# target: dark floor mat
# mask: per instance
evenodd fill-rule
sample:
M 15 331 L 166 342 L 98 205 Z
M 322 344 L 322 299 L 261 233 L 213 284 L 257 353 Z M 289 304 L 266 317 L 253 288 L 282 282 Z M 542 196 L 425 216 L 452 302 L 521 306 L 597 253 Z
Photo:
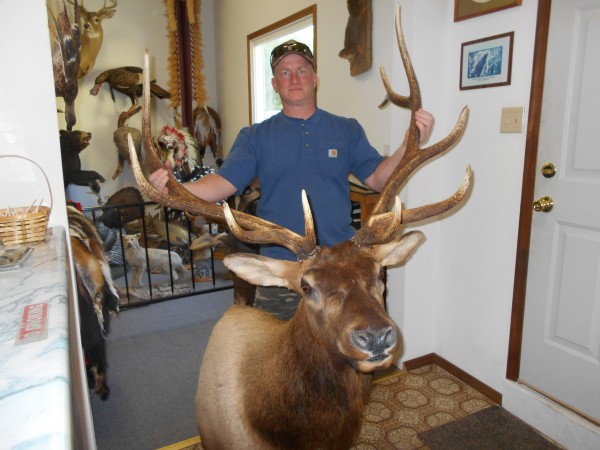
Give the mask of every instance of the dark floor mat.
M 446 424 L 419 434 L 419 439 L 433 450 L 532 450 L 561 449 L 557 445 L 547 439 L 525 423 L 499 406 L 494 406 L 483 410 L 461 419 Z

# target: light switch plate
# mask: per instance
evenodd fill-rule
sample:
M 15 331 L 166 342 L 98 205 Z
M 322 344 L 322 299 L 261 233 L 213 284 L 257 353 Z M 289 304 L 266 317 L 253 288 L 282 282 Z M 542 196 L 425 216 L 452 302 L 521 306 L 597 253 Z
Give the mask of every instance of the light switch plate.
M 524 107 L 506 107 L 502 109 L 501 122 L 500 133 L 521 133 L 523 130 L 523 125 Z

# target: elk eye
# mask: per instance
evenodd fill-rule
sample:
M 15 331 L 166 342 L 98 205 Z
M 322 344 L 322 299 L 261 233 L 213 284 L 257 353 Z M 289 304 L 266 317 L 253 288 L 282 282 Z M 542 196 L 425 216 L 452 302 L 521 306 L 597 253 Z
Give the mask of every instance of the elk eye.
M 385 279 L 385 269 L 382 267 L 379 272 L 378 277 L 379 280 L 382 281 Z
M 304 293 L 305 294 L 309 294 L 311 291 L 311 287 L 303 278 L 301 281 L 301 288 Z

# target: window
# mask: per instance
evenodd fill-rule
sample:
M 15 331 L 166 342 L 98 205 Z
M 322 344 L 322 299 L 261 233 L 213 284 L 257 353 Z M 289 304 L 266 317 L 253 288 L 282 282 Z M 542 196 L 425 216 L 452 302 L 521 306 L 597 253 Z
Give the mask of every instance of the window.
M 317 61 L 316 48 L 316 4 L 247 36 L 248 50 L 250 113 L 250 124 L 260 122 L 279 112 L 281 108 L 281 102 L 278 95 L 273 91 L 271 84 L 272 74 L 270 66 L 270 54 L 273 48 L 291 38 L 304 43 L 312 50 L 315 60 L 315 66 Z

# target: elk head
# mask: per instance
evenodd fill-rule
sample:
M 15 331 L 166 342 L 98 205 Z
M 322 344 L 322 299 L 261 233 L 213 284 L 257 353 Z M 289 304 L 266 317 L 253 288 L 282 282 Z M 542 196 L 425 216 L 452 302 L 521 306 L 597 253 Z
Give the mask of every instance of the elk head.
M 81 5 L 81 14 L 83 21 L 83 26 L 81 44 L 81 62 L 77 78 L 80 79 L 93 69 L 103 41 L 103 32 L 102 23 L 104 19 L 112 18 L 116 12 L 117 0 L 110 0 L 112 5 L 107 7 L 105 1 L 103 7 L 97 11 L 88 11 Z
M 393 103 L 412 109 L 405 155 L 387 182 L 369 219 L 352 239 L 329 248 L 317 246 L 315 232 L 310 209 L 304 191 L 302 197 L 305 219 L 305 237 L 262 219 L 204 201 L 194 196 L 170 175 L 167 185 L 170 194 L 159 193 L 144 179 L 134 147 L 130 144 L 132 165 L 140 190 L 153 200 L 163 205 L 201 215 L 219 223 L 226 223 L 233 234 L 242 241 L 257 244 L 271 243 L 284 246 L 296 254 L 298 261 L 279 261 L 262 256 L 239 253 L 226 257 L 225 263 L 228 268 L 250 283 L 269 286 L 283 286 L 299 293 L 303 299 L 289 326 L 293 329 L 299 323 L 328 350 L 327 354 L 347 362 L 361 372 L 368 373 L 390 367 L 394 352 L 399 348 L 399 331 L 385 311 L 384 302 L 383 267 L 403 264 L 424 237 L 421 232 L 400 233 L 401 225 L 436 216 L 456 206 L 465 195 L 470 185 L 471 173 L 470 167 L 462 184 L 456 193 L 444 201 L 407 210 L 401 211 L 397 193 L 410 174 L 423 163 L 453 146 L 461 135 L 466 123 L 466 107 L 462 112 L 452 132 L 438 143 L 423 149 L 419 149 L 419 132 L 415 122 L 415 113 L 421 106 L 420 91 L 402 34 L 399 8 L 396 15 L 396 32 L 401 55 L 409 83 L 410 96 L 406 97 L 393 93 L 383 69 L 381 74 L 388 97 Z M 146 54 L 144 66 L 144 108 L 142 130 L 149 170 L 153 171 L 161 167 L 152 144 L 150 125 L 150 113 L 148 55 Z M 387 212 L 392 199 L 395 199 L 395 210 Z

